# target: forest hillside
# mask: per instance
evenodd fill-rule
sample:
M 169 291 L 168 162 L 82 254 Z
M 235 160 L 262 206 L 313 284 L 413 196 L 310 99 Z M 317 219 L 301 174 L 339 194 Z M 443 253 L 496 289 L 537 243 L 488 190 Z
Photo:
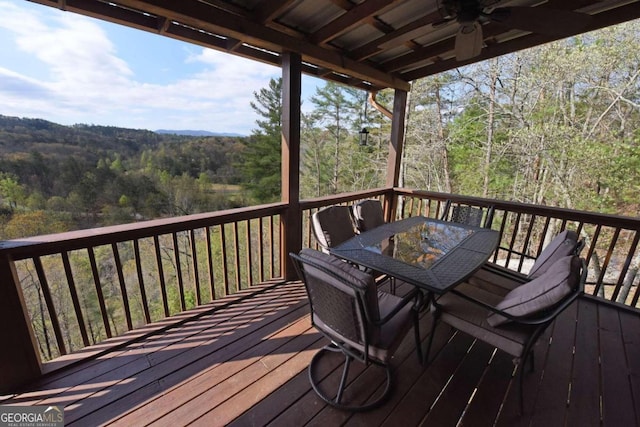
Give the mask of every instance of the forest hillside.
M 233 165 L 239 154 L 244 149 L 246 137 L 201 137 L 160 134 L 151 131 L 91 125 L 64 126 L 43 120 L 0 116 L 0 238 L 10 238 L 127 222 L 164 216 L 181 215 L 242 205 L 243 201 L 238 191 L 239 176 Z

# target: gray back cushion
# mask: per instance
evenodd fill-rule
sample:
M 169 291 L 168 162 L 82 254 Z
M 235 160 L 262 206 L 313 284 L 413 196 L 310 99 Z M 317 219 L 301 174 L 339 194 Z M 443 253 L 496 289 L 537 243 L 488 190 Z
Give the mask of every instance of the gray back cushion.
M 372 229 L 383 224 L 384 224 L 384 215 L 381 203 L 379 200 L 369 199 L 371 200 L 366 200 L 356 203 L 353 207 L 353 214 L 358 230 L 362 232 Z
M 537 313 L 556 304 L 575 289 L 580 279 L 580 259 L 573 254 L 559 259 L 543 274 L 535 279 L 520 286 L 509 292 L 495 308 L 514 316 L 525 316 Z M 491 326 L 498 326 L 509 321 L 506 317 L 493 313 L 488 316 L 487 321 Z
M 365 299 L 366 309 L 373 320 L 379 320 L 379 314 L 377 290 L 377 286 L 373 277 L 369 274 L 335 256 L 310 249 L 305 247 L 299 254 L 301 258 L 307 259 L 323 268 L 338 274 L 342 280 L 339 280 L 329 274 L 323 273 L 318 274 L 324 281 L 346 293 L 354 296 L 358 292 L 364 293 Z
M 326 248 L 333 247 L 355 236 L 355 232 L 351 215 L 351 208 L 347 206 L 332 206 L 327 208 L 320 210 L 312 215 L 312 223 L 315 235 L 320 245 Z
M 561 258 L 571 254 L 576 249 L 578 237 L 574 231 L 569 230 L 565 230 L 559 234 L 546 246 L 537 259 L 529 272 L 528 277 L 532 279 L 536 278 L 545 273 L 555 262 Z

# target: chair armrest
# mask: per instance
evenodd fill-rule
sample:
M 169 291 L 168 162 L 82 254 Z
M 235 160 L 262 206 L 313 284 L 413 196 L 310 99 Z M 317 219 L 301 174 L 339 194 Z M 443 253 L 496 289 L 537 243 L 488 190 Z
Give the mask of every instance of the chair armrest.
M 482 269 L 489 271 L 497 275 L 502 276 L 520 283 L 525 283 L 531 280 L 525 274 L 515 271 L 494 263 L 488 262 L 482 266 Z
M 578 288 L 560 302 L 549 309 L 546 309 L 534 314 L 526 316 L 515 316 L 500 310 L 486 303 L 469 296 L 459 291 L 453 290 L 451 292 L 458 296 L 482 307 L 494 313 L 504 317 L 515 323 L 531 325 L 537 325 L 545 323 L 554 318 L 574 301 L 582 293 L 582 289 Z M 433 303 L 437 306 L 437 301 Z
M 377 326 L 383 325 L 393 318 L 400 310 L 410 302 L 415 301 L 414 305 L 414 309 L 416 309 L 422 305 L 422 300 L 423 296 L 419 289 L 415 288 L 402 298 L 401 302 L 397 304 L 395 308 L 383 318 L 376 321 L 370 319 L 369 314 L 370 313 L 366 313 L 367 319 L 369 321 L 373 324 Z

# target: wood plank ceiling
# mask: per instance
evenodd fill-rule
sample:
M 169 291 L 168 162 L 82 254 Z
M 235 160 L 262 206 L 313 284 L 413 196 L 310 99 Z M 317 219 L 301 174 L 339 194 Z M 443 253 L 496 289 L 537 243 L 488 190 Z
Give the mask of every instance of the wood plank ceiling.
M 304 73 L 371 91 L 389 87 L 408 91 L 410 81 L 461 66 L 577 34 L 635 19 L 640 17 L 640 2 L 625 0 L 520 0 L 510 1 L 488 0 L 113 0 L 30 0 L 38 3 L 155 33 L 279 66 L 282 53 L 288 51 L 301 53 Z M 464 61 L 456 60 L 454 49 L 456 34 L 460 25 L 454 18 L 442 19 L 446 14 L 444 5 L 450 1 L 478 4 L 484 13 L 490 13 L 497 7 L 521 6 L 567 11 L 576 11 L 591 15 L 588 24 L 575 28 L 569 25 L 553 23 L 558 30 L 542 34 L 510 28 L 491 19 L 481 18 L 483 46 L 480 55 Z M 532 12 L 531 21 L 544 20 Z

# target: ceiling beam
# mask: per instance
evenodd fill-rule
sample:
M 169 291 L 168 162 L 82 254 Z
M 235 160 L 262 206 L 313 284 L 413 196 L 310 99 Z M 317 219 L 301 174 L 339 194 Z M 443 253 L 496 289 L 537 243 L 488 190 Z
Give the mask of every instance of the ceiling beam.
M 375 15 L 383 12 L 392 7 L 397 3 L 404 0 L 368 0 L 355 6 L 331 22 L 310 35 L 308 38 L 313 44 L 324 44 L 336 38 Z
M 407 41 L 412 39 L 424 33 L 427 28 L 437 19 L 441 17 L 440 12 L 433 12 L 415 20 L 408 24 L 376 39 L 371 41 L 364 45 L 353 50 L 348 55 L 355 60 L 362 60 L 371 57 L 382 50 L 381 46 L 383 45 L 392 47 L 400 45 Z
M 271 20 L 279 13 L 284 9 L 293 3 L 296 0 L 264 0 L 253 10 L 253 19 L 255 22 L 264 23 Z

